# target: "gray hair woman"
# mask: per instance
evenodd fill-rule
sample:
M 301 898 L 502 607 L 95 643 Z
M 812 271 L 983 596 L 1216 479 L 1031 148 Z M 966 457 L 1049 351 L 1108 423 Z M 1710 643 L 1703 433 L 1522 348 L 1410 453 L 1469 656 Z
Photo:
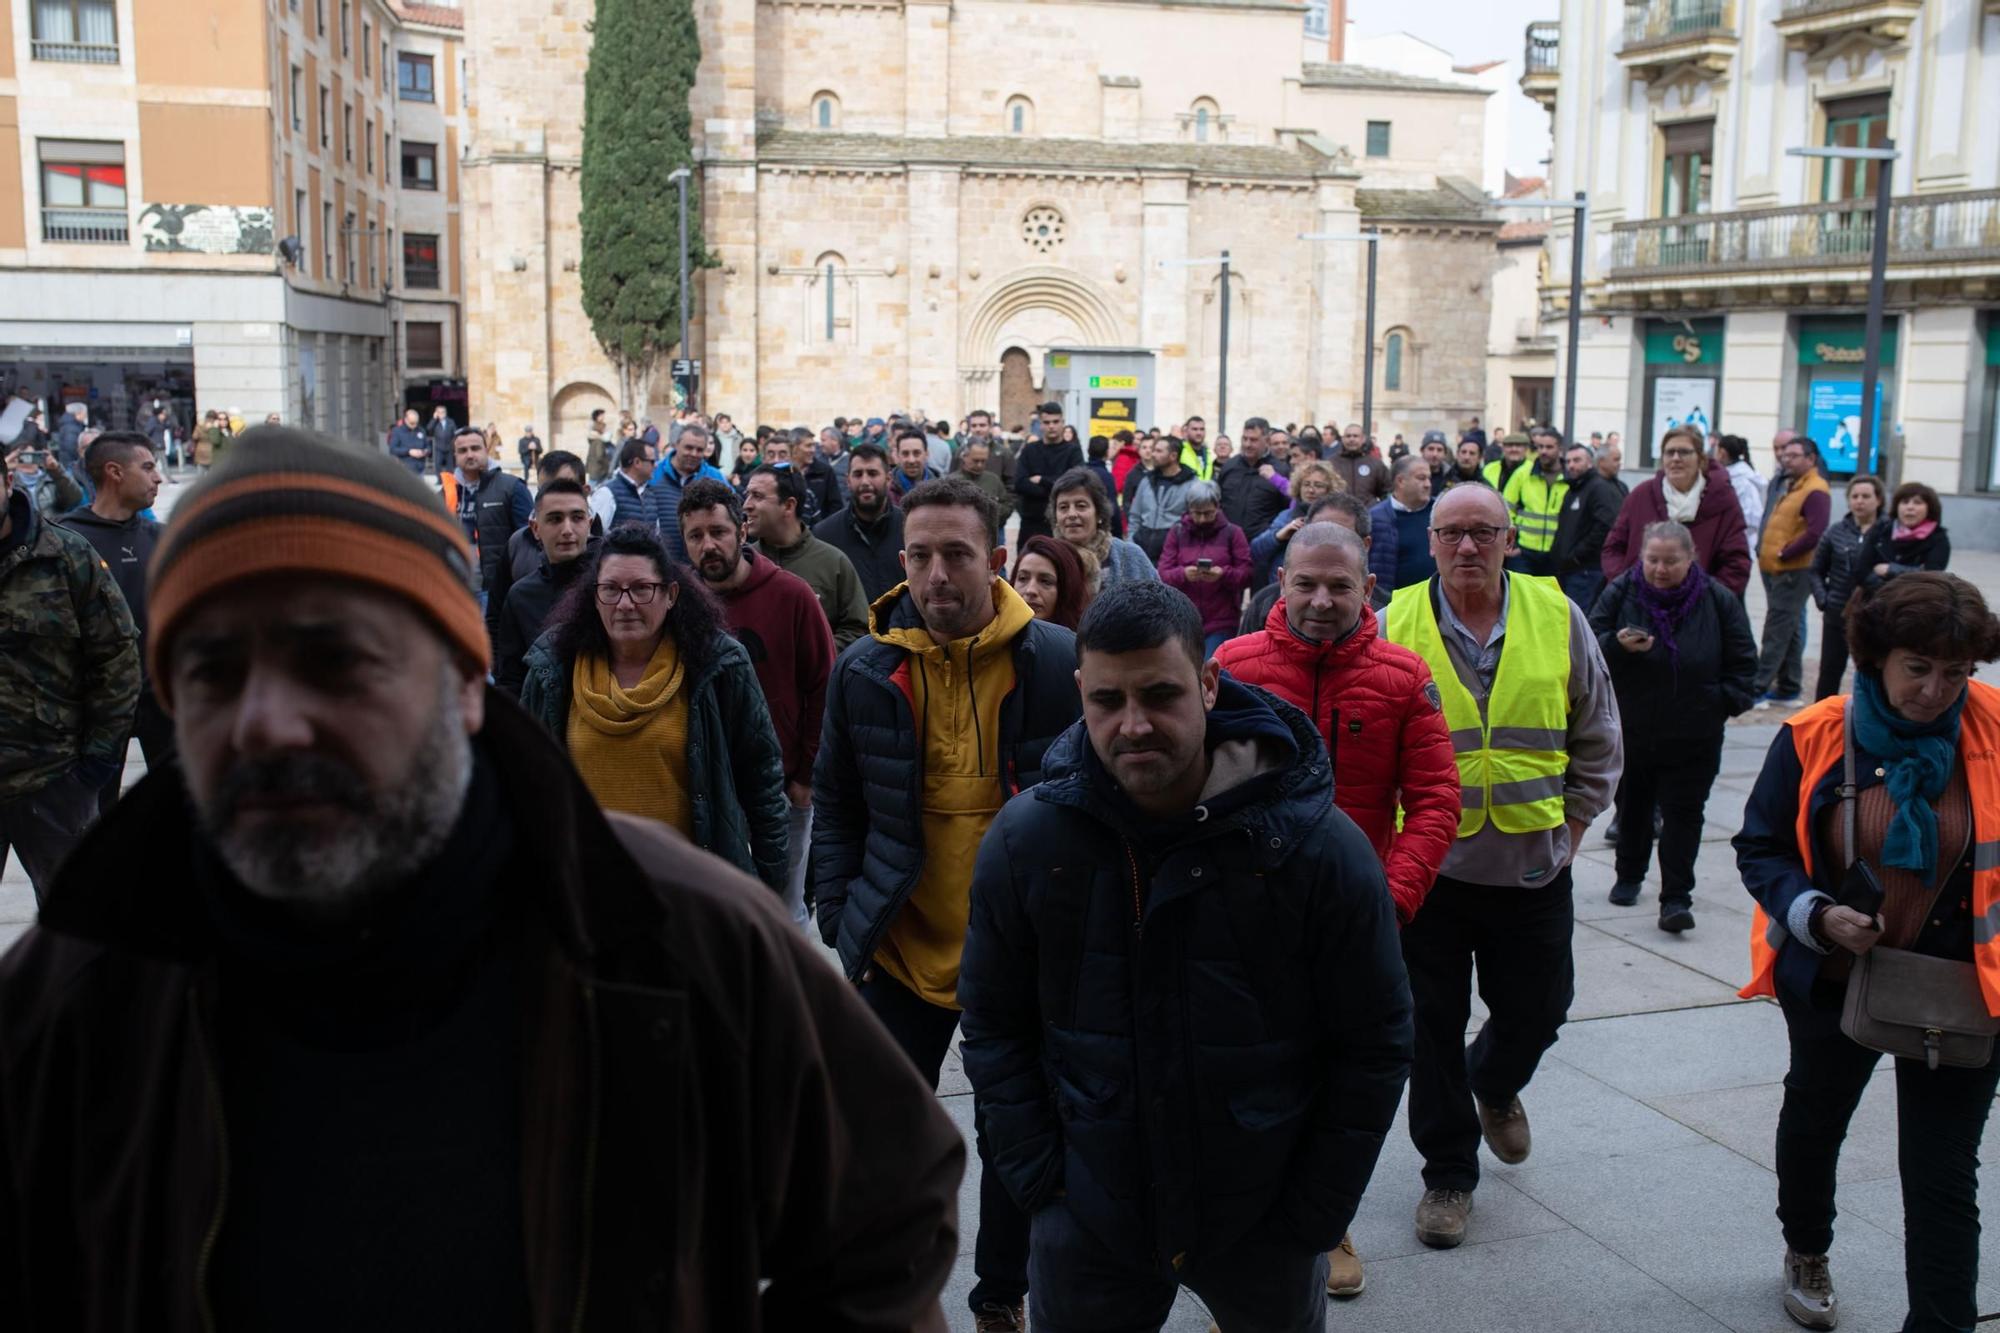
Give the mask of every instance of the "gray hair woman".
M 1161 579 L 1185 592 L 1202 612 L 1207 649 L 1210 654 L 1235 631 L 1241 608 L 1242 596 L 1251 579 L 1252 563 L 1246 533 L 1220 513 L 1221 492 L 1213 481 L 1203 480 L 1188 486 L 1187 512 L 1167 536 L 1160 563 Z
M 1619 705 L 1627 761 L 1620 786 L 1616 878 L 1609 901 L 1623 907 L 1637 902 L 1652 852 L 1655 810 L 1661 812 L 1659 929 L 1679 933 L 1694 926 L 1691 902 L 1706 801 L 1718 772 L 1726 721 L 1751 705 L 1757 652 L 1742 601 L 1699 566 L 1693 536 L 1682 523 L 1662 519 L 1643 529 L 1640 565 L 1616 578 L 1600 595 L 1588 618 L 1604 654 Z

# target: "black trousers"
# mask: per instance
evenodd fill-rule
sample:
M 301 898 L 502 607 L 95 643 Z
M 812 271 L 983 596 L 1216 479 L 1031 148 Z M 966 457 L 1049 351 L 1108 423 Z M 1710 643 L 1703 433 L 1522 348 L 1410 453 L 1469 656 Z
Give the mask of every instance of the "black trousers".
M 1822 613 L 1823 624 L 1820 660 L 1814 694 L 1815 701 L 1840 693 L 1841 684 L 1849 659 L 1848 643 L 1845 637 L 1844 611 L 1843 607 Z
M 1981 1069 L 1941 1067 L 1933 1072 L 1920 1062 L 1899 1058 L 1895 1063 L 1899 1171 L 1903 1196 L 1908 1313 L 1902 1328 L 1907 1333 L 1973 1329 L 1975 1321 L 1980 1227 L 1977 1203 L 1978 1149 L 2000 1077 L 2000 1053 Z M 1780 1000 L 1787 1022 L 1791 1057 L 1777 1130 L 1778 1216 L 1787 1245 L 1802 1253 L 1827 1253 L 1833 1238 L 1837 1160 L 1851 1118 L 1881 1056 L 1857 1044 L 1839 1031 L 1838 1015 L 1780 991 Z
M 1440 876 L 1401 941 L 1415 1006 L 1416 1055 L 1409 1086 L 1409 1125 L 1412 1141 L 1425 1159 L 1423 1175 L 1426 1188 L 1472 1190 L 1478 1183 L 1481 1133 L 1474 1098 L 1489 1105 L 1504 1105 L 1530 1083 L 1542 1054 L 1555 1043 L 1574 995 L 1572 874 L 1567 866 L 1547 884 L 1530 888 L 1479 885 Z M 1475 962 L 1480 995 L 1491 1015 L 1468 1049 L 1465 1043 Z
M 967 1303 L 976 1314 L 986 1304 L 1009 1306 L 1025 1297 L 1028 1289 L 1029 1218 L 1014 1201 L 987 1157 L 983 1121 L 975 1109 L 975 1140 L 981 1163 L 979 1216 L 974 1265 L 976 1278 Z M 932 1005 L 876 967 L 861 984 L 860 996 L 935 1089 L 960 1016 L 958 1011 Z
M 132 739 L 138 741 L 149 771 L 166 761 L 174 753 L 174 732 L 172 720 L 159 705 L 151 690 L 142 690 L 135 715 Z M 97 811 L 100 815 L 109 811 L 118 799 L 122 790 L 124 776 L 122 762 L 119 773 L 98 792 Z
M 1628 732 L 1625 737 L 1626 762 L 1618 797 L 1619 838 L 1616 854 L 1616 874 L 1619 881 L 1643 881 L 1653 852 L 1655 809 L 1660 812 L 1659 855 L 1662 901 L 1691 902 L 1696 861 L 1703 831 L 1705 806 L 1719 769 L 1723 734 L 1706 737 L 1638 737 Z
M 67 773 L 40 790 L 0 802 L 0 868 L 4 868 L 10 850 L 20 862 L 31 883 L 38 907 L 52 882 L 56 870 L 96 816 L 96 793 Z

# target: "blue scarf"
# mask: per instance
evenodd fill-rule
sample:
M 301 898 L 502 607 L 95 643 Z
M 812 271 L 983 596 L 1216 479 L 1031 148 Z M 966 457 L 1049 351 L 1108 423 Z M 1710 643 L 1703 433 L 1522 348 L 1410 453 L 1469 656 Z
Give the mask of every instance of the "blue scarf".
M 1878 675 L 1857 671 L 1852 699 L 1856 743 L 1866 752 L 1877 757 L 1885 768 L 1885 784 L 1896 808 L 1884 840 L 1882 858 L 1885 865 L 1923 873 L 1926 886 L 1935 883 L 1938 835 L 1934 802 L 1942 795 L 1951 772 L 1957 746 L 1965 692 L 1935 721 L 1919 724 L 1896 715 L 1888 705 Z

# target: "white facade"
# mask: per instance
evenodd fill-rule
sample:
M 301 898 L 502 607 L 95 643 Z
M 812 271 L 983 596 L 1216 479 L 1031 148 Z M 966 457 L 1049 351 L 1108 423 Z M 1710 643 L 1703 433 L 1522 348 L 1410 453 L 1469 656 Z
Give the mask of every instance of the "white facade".
M 1591 213 L 1578 380 L 1578 431 L 1623 429 L 1632 466 L 1650 466 L 1665 398 L 1682 406 L 1712 397 L 1717 427 L 1763 446 L 1780 426 L 1824 434 L 1844 405 L 1859 411 L 1860 343 L 1872 237 L 1872 183 L 1786 149 L 1893 140 L 1900 154 L 1894 165 L 1883 372 L 1883 467 L 1895 478 L 1928 482 L 1946 496 L 1953 533 L 1991 546 L 2000 536 L 2000 451 L 1995 448 L 1995 389 L 2000 377 L 2000 5 L 1973 0 L 1563 0 L 1556 78 L 1525 89 L 1553 103 L 1552 196 L 1587 192 Z M 1545 329 L 1565 339 L 1570 220 L 1553 216 L 1543 303 Z

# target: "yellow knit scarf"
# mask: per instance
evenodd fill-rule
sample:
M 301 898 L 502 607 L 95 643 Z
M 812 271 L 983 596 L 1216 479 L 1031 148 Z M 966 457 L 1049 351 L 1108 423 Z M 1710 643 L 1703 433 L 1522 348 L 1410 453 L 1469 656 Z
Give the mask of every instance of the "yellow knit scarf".
M 655 651 L 640 681 L 629 690 L 619 685 L 607 657 L 580 653 L 572 670 L 572 700 L 565 738 L 574 764 L 603 807 L 658 820 L 692 836 L 692 807 L 687 756 L 688 698 L 682 687 L 685 673 L 672 634 L 666 634 Z

